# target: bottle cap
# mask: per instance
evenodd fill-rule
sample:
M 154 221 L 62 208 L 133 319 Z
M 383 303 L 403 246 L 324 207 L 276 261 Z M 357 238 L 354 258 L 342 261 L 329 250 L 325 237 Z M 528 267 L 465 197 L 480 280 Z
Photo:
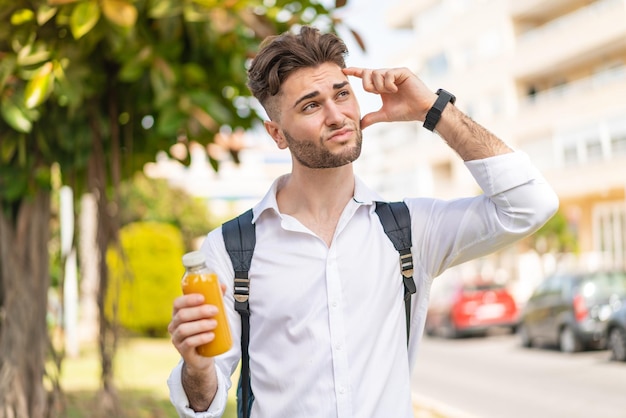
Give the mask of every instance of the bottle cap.
M 183 255 L 182 262 L 185 267 L 192 267 L 201 265 L 205 263 L 205 257 L 203 253 L 199 251 L 193 251 Z

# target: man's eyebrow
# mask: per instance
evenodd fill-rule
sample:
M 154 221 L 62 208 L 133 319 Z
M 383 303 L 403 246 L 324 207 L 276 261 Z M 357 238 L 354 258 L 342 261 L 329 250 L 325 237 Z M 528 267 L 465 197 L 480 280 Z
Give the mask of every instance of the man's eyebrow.
M 307 94 L 301 97 L 295 102 L 293 107 L 295 108 L 300 102 L 310 99 L 319 95 L 319 91 L 314 91 L 312 92 Z
M 312 98 L 315 97 L 320 94 L 319 91 L 314 91 L 312 92 L 307 94 L 299 98 L 294 104 L 294 108 L 301 102 Z M 344 81 L 340 83 L 333 84 L 333 88 L 334 90 L 338 90 L 349 84 L 349 82 L 348 81 Z

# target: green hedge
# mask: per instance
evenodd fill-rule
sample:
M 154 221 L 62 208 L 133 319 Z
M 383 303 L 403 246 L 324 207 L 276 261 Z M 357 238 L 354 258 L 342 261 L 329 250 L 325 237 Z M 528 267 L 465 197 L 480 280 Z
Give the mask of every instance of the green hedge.
M 180 283 L 184 270 L 181 259 L 184 252 L 183 238 L 180 230 L 169 224 L 153 222 L 136 222 L 124 226 L 120 231 L 120 238 L 123 254 L 111 247 L 106 255 L 109 269 L 109 290 L 107 296 L 106 313 L 109 319 L 113 318 L 114 307 L 117 307 L 119 325 L 133 332 L 148 336 L 163 336 L 167 334 L 167 326 L 171 318 L 173 300 L 182 294 Z

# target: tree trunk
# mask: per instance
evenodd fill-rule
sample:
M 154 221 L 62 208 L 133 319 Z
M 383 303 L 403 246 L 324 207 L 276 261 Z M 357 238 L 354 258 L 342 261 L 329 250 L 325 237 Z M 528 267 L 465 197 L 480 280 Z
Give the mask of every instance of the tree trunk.
M 98 305 L 99 267 L 99 260 L 96 237 L 97 235 L 97 212 L 96 200 L 91 193 L 87 193 L 82 196 L 80 206 L 80 215 L 79 254 L 81 278 L 80 291 L 80 301 L 79 334 L 82 342 L 92 343 L 98 341 L 99 319 Z
M 98 112 L 95 106 L 90 106 L 90 118 L 92 137 L 92 151 L 88 165 L 88 187 L 95 200 L 97 210 L 96 243 L 98 258 L 98 270 L 99 282 L 97 300 L 98 298 L 99 324 L 99 347 L 101 362 L 101 389 L 98 395 L 99 413 L 102 417 L 121 416 L 121 409 L 117 392 L 114 383 L 114 368 L 113 362 L 117 348 L 118 335 L 115 317 L 111 321 L 105 313 L 106 309 L 107 293 L 109 289 L 108 282 L 108 268 L 106 262 L 106 255 L 108 247 L 115 239 L 117 233 L 116 222 L 116 210 L 107 197 L 107 163 L 102 136 L 98 124 Z
M 48 410 L 44 380 L 46 355 L 49 345 L 49 340 L 46 323 L 47 309 L 47 293 L 49 288 L 48 253 L 50 206 L 50 194 L 40 190 L 34 198 L 28 198 L 11 207 L 0 201 L 0 418 L 39 418 L 51 416 L 52 412 Z

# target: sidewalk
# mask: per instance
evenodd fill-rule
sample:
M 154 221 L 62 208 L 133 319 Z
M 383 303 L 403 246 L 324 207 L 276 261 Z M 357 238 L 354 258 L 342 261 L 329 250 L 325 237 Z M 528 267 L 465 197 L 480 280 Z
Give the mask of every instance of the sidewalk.
M 436 401 L 413 392 L 412 396 L 413 402 L 414 418 L 478 418 L 478 417 Z

